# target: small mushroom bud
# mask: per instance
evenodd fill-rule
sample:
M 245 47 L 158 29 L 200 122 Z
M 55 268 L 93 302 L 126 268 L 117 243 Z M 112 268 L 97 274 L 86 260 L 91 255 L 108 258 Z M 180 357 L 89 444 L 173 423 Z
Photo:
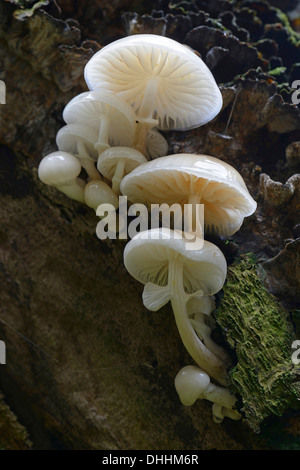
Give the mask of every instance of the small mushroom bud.
M 77 176 L 81 173 L 81 165 L 78 159 L 71 154 L 63 151 L 56 151 L 44 157 L 39 164 L 38 175 L 41 181 L 46 184 L 55 187 L 70 198 L 84 203 L 84 190 L 85 182 Z
M 95 180 L 91 180 L 86 186 L 84 192 L 85 202 L 87 206 L 93 208 L 97 211 L 97 208 L 102 204 L 109 204 L 113 205 L 115 209 L 118 209 L 119 204 L 119 200 L 117 196 L 108 184 L 103 181 Z
M 120 184 L 124 176 L 143 163 L 147 162 L 146 157 L 139 151 L 133 148 L 116 146 L 105 150 L 99 156 L 97 164 L 97 168 L 101 174 L 112 182 L 112 189 L 118 196 L 120 193 Z
M 218 386 L 211 383 L 208 375 L 202 370 L 194 366 L 184 366 L 178 373 L 175 378 L 175 388 L 183 405 L 190 406 L 194 404 L 197 399 L 205 399 L 211 401 L 213 404 L 213 417 L 215 422 L 221 422 L 225 416 L 229 417 L 236 420 L 240 419 L 240 415 L 234 408 L 236 401 L 236 397 L 227 388 Z

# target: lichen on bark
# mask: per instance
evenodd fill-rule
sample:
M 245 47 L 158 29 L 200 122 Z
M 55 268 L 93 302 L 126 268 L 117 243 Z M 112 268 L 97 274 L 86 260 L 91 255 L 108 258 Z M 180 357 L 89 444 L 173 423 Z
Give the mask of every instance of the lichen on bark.
M 240 256 L 228 269 L 228 275 L 220 305 L 215 313 L 218 325 L 222 328 L 226 341 L 234 353 L 235 357 L 235 364 L 229 372 L 230 384 L 231 389 L 240 397 L 240 404 L 243 415 L 251 429 L 258 433 L 261 424 L 267 417 L 273 415 L 281 416 L 288 409 L 300 410 L 300 368 L 292 363 L 292 344 L 295 339 L 295 332 L 291 323 L 289 311 L 281 306 L 276 299 L 265 289 L 261 277 L 261 269 L 251 254 Z

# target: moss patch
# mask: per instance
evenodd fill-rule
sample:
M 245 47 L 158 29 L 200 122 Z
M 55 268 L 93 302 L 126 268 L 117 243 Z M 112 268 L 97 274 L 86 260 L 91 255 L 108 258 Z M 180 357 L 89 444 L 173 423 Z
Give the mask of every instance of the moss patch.
M 216 312 L 217 322 L 222 329 L 226 340 L 235 353 L 237 363 L 229 372 L 232 391 L 241 397 L 241 409 L 249 425 L 255 432 L 259 432 L 262 421 L 269 416 L 281 416 L 287 408 L 299 409 L 300 405 L 300 368 L 292 363 L 292 343 L 296 338 L 288 311 L 280 306 L 276 299 L 265 289 L 258 274 L 258 267 L 252 255 L 245 255 L 228 268 L 228 275 L 224 291 L 224 295 Z
M 0 391 L 0 450 L 28 450 L 33 446 L 29 438 L 28 434 L 26 430 L 18 421 L 16 417 L 7 405 L 4 400 L 3 396 Z

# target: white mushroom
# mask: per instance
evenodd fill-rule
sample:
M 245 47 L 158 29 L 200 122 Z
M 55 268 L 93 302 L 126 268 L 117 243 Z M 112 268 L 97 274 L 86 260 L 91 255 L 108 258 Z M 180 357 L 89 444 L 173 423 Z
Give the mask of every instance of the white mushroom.
M 170 205 L 176 203 L 183 205 L 188 204 L 197 208 L 196 204 L 204 204 L 205 220 L 205 228 L 222 236 L 229 236 L 236 232 L 242 224 L 244 218 L 252 214 L 256 209 L 256 203 L 249 193 L 244 181 L 239 173 L 230 165 L 212 156 L 182 153 L 159 158 L 141 165 L 124 178 L 120 187 L 122 194 L 127 196 L 132 203 L 142 203 L 147 205 L 164 203 Z M 189 231 L 198 232 L 199 228 L 196 223 L 196 214 L 194 211 L 189 222 Z
M 93 208 L 97 213 L 97 208 L 102 204 L 110 204 L 115 208 L 113 209 L 118 209 L 119 203 L 119 199 L 115 193 L 108 184 L 103 181 L 95 180 L 91 180 L 85 187 L 84 192 L 84 196 L 85 202 L 87 206 Z
M 107 91 L 93 91 L 79 94 L 68 103 L 63 112 L 63 117 L 66 123 L 82 123 L 97 130 L 97 136 L 94 142 L 94 146 L 97 152 L 97 158 L 99 154 L 112 145 L 132 146 L 135 134 L 136 118 L 134 111 L 129 105 L 117 97 Z
M 234 408 L 236 404 L 236 397 L 230 392 L 228 388 L 217 386 L 210 382 L 210 377 L 202 370 L 194 366 L 185 366 L 177 374 L 174 381 L 176 390 L 183 405 L 190 406 L 194 404 L 197 399 L 205 399 L 214 403 L 213 408 L 213 417 L 215 421 L 219 423 L 223 420 L 224 415 L 236 420 L 241 418 L 240 414 Z
M 146 142 L 145 155 L 148 160 L 154 159 L 159 157 L 167 155 L 168 151 L 168 144 L 166 140 L 162 135 L 160 132 L 155 129 L 150 129 L 148 133 L 146 138 Z
M 58 132 L 56 136 L 56 142 L 59 149 L 60 150 L 70 153 L 76 156 L 91 179 L 99 179 L 101 178 L 95 166 L 95 160 L 97 157 L 94 147 L 94 143 L 97 138 L 97 134 L 94 129 L 86 125 L 75 123 L 62 127 Z
M 222 96 L 212 74 L 201 58 L 189 48 L 169 38 L 150 34 L 138 34 L 120 39 L 104 47 L 93 56 L 85 67 L 85 80 L 90 90 L 105 89 L 120 97 L 134 108 L 138 118 L 138 125 L 135 144 L 137 149 L 144 153 L 145 140 L 148 130 L 156 126 L 160 129 L 186 130 L 200 126 L 212 120 L 219 112 L 222 106 Z
M 85 182 L 77 176 L 81 173 L 81 166 L 79 160 L 73 155 L 63 151 L 56 151 L 44 157 L 41 161 L 38 168 L 38 175 L 41 181 L 46 184 L 55 187 L 70 198 L 84 203 L 84 190 Z
M 241 416 L 236 410 L 232 410 L 221 405 L 217 403 L 213 403 L 212 410 L 213 415 L 213 419 L 215 423 L 220 423 L 223 421 L 224 417 L 227 417 L 234 420 L 238 420 L 242 417 Z
M 203 296 L 201 291 L 199 296 L 196 291 L 195 295 L 191 295 L 187 305 L 187 310 L 191 323 L 199 337 L 206 347 L 210 350 L 217 356 L 223 360 L 226 360 L 229 364 L 230 359 L 226 351 L 213 340 L 211 336 L 212 330 L 215 326 L 215 322 L 211 315 L 216 308 L 214 296 Z
M 149 310 L 156 311 L 170 300 L 179 333 L 185 347 L 196 363 L 205 370 L 221 384 L 226 383 L 226 370 L 227 364 L 206 348 L 195 332 L 188 315 L 187 303 L 191 294 L 201 290 L 204 295 L 213 295 L 221 289 L 226 278 L 227 264 L 223 254 L 216 246 L 209 242 L 203 240 L 202 249 L 193 250 L 187 249 L 187 244 L 191 242 L 185 239 L 184 234 L 170 230 L 166 228 L 161 228 L 139 233 L 130 240 L 124 249 L 124 263 L 127 270 L 135 279 L 144 284 L 143 299 L 144 304 Z
M 114 229 L 110 232 L 106 230 L 106 237 L 116 238 L 116 234 L 120 228 L 116 218 L 116 211 L 119 206 L 119 198 L 108 184 L 103 181 L 95 180 L 90 182 L 85 186 L 84 195 L 86 204 L 95 210 L 97 216 L 101 218 L 96 227 L 96 235 L 100 238 L 99 230 L 104 232 L 104 228 L 107 224 Z
M 120 185 L 122 178 L 138 166 L 147 161 L 146 157 L 136 149 L 128 147 L 111 147 L 101 153 L 98 159 L 97 167 L 99 171 L 103 176 L 112 181 L 112 189 L 118 196 L 120 193 Z

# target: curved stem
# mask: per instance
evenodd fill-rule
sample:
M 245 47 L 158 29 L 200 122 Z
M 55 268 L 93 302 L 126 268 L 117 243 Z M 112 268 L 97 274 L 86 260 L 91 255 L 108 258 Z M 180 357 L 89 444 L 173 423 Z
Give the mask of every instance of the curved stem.
M 80 202 L 85 202 L 84 193 L 84 188 L 85 184 L 83 180 L 79 178 L 78 178 L 73 181 L 55 187 L 62 192 L 67 196 L 72 199 L 76 200 Z
M 224 407 L 217 403 L 213 403 L 212 409 L 213 417 L 213 421 L 216 423 L 220 423 L 223 421 L 224 417 L 227 417 L 233 420 L 238 420 L 242 419 L 240 413 L 236 410 L 234 410 Z
M 79 139 L 78 138 L 77 145 L 78 157 L 80 161 L 81 165 L 86 171 L 89 177 L 93 180 L 97 180 L 101 179 L 101 177 L 95 166 L 95 162 L 94 160 L 89 154 L 86 148 L 86 146 L 83 140 Z
M 229 365 L 230 361 L 228 356 L 226 352 L 222 347 L 215 343 L 215 341 L 211 338 L 211 334 L 212 328 L 205 323 L 205 314 L 198 312 L 195 317 L 190 320 L 192 325 L 200 339 L 201 339 L 207 348 L 212 351 L 215 355 L 221 359 Z
M 109 133 L 110 119 L 107 115 L 103 114 L 100 117 L 99 131 L 98 135 L 98 139 L 96 143 L 95 142 L 94 147 L 97 151 L 99 155 L 105 150 L 110 147 L 108 139 L 109 139 Z
M 216 403 L 225 408 L 232 410 L 235 405 L 236 401 L 236 397 L 226 388 L 217 386 L 211 383 L 210 383 L 207 388 L 203 394 L 200 398 L 204 398 L 214 403 Z
M 158 125 L 158 120 L 150 118 L 139 118 L 139 119 L 136 123 L 135 139 L 134 140 L 133 147 L 144 155 L 146 154 L 146 149 L 147 137 L 149 130 L 150 130 Z
M 226 385 L 226 364 L 219 358 L 206 348 L 197 335 L 189 319 L 187 309 L 187 304 L 188 296 L 184 290 L 183 283 L 183 265 L 180 261 L 174 260 L 169 262 L 168 281 L 168 286 L 170 290 L 171 303 L 177 327 L 184 345 L 187 350 L 196 363 L 212 377 L 221 384 Z
M 125 160 L 124 158 L 120 158 L 118 161 L 113 178 L 112 179 L 112 188 L 114 192 L 118 195 L 120 194 L 120 184 L 123 178 L 125 169 Z

